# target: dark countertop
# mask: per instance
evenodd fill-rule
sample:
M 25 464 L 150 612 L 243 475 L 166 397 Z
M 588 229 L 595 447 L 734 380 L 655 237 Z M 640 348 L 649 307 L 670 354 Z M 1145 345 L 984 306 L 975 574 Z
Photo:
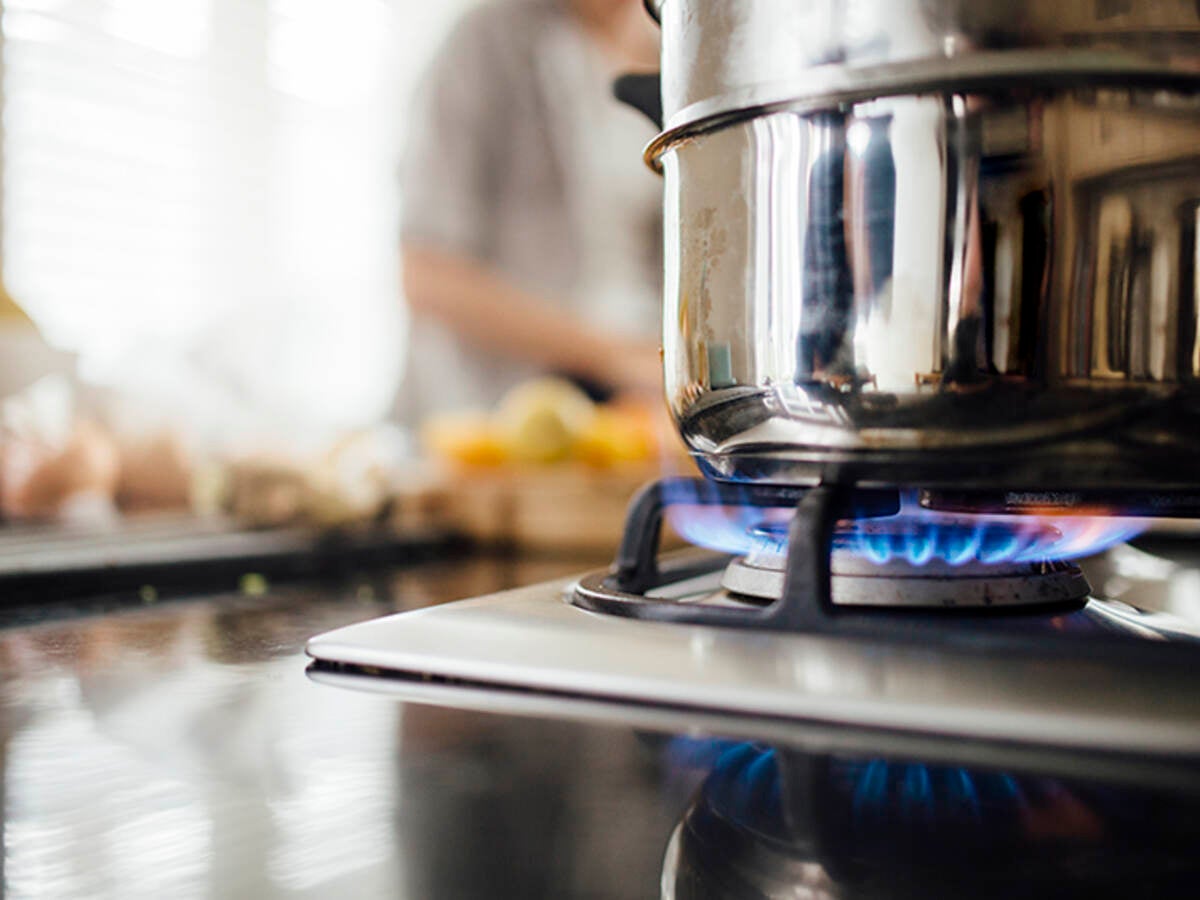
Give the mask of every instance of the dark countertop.
M 1132 882 L 1165 894 L 1195 882 L 1200 803 L 1194 797 L 902 761 L 821 758 L 724 741 L 641 733 L 625 728 L 430 708 L 316 684 L 305 675 L 304 641 L 318 632 L 383 614 L 556 577 L 604 564 L 596 559 L 541 560 L 466 556 L 333 584 L 271 587 L 259 596 L 233 594 L 143 602 L 133 594 L 0 612 L 0 761 L 3 765 L 4 897 L 465 897 L 582 898 L 659 897 L 663 882 L 684 896 L 917 896 L 1020 892 L 1049 895 L 1127 893 Z M 971 865 L 934 865 L 948 857 Z
M 654 747 L 619 729 L 444 711 L 314 684 L 305 676 L 304 640 L 319 631 L 399 610 L 550 578 L 597 565 L 596 559 L 545 561 L 472 558 L 422 564 L 382 578 L 314 588 L 282 586 L 257 597 L 230 595 L 156 602 L 111 598 L 5 611 L 3 621 L 20 623 L 1 632 L 5 896 L 326 896 L 341 891 L 356 897 L 654 896 L 667 835 L 689 791 L 663 782 Z

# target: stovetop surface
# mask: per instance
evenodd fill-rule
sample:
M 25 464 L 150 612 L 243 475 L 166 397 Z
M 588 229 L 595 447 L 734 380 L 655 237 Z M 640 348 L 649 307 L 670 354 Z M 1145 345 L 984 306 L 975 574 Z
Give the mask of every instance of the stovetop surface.
M 894 896 L 1195 896 L 1200 797 L 1193 764 L 1092 750 L 1064 755 L 980 753 L 978 743 L 818 726 L 764 732 L 743 722 L 695 714 L 619 718 L 604 708 L 567 715 L 532 707 L 504 711 L 483 693 L 455 707 L 408 703 L 363 691 L 336 690 L 305 676 L 301 647 L 311 634 L 379 616 L 535 583 L 602 566 L 605 559 L 544 561 L 471 556 L 332 583 L 270 588 L 262 595 L 191 595 L 148 603 L 133 594 L 6 610 L 0 623 L 0 762 L 3 766 L 4 895 L 16 897 L 196 896 L 519 897 L 533 898 Z M 1186 605 L 1188 576 L 1177 568 L 1170 579 L 1133 583 L 1129 570 L 1089 577 L 1148 596 L 1156 583 L 1167 601 Z
M 528 706 L 532 695 L 552 698 L 554 710 L 565 711 L 571 703 L 622 705 L 646 713 L 703 713 L 766 729 L 809 724 L 1012 744 L 1200 758 L 1200 630 L 1182 617 L 1139 610 L 1121 602 L 1091 599 L 1078 609 L 986 614 L 873 612 L 870 631 L 792 632 L 644 621 L 576 606 L 579 590 L 602 589 L 603 570 L 580 577 L 522 588 L 344 628 L 315 637 L 308 645 L 318 675 L 379 677 L 379 688 L 406 699 L 423 699 L 430 693 L 492 691 L 494 708 L 513 700 Z M 740 602 L 719 586 L 725 557 L 712 556 L 709 572 L 697 576 L 694 554 L 686 554 L 679 569 L 688 574 L 651 592 L 664 604 L 723 606 Z

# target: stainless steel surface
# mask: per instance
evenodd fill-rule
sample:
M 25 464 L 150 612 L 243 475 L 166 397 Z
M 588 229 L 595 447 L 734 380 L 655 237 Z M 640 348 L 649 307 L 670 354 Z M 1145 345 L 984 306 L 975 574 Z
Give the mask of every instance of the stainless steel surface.
M 1078 78 L 1164 80 L 1194 76 L 1199 58 L 1200 11 L 1191 0 L 1070 0 L 1049 4 L 1031 0 L 740 0 L 652 0 L 647 5 L 661 24 L 664 114 L 669 128 L 710 116 L 814 96 L 903 94 L 916 87 L 1019 78 L 1047 81 Z
M 1194 3 L 1082 4 L 903 2 L 697 4 L 670 0 L 662 6 L 664 94 L 674 124 L 650 150 L 665 176 L 666 238 L 664 341 L 667 399 L 685 440 L 709 476 L 733 480 L 812 483 L 839 470 L 871 483 L 987 488 L 1185 490 L 1200 484 L 1200 352 L 1197 221 L 1200 205 L 1200 20 Z
M 742 710 L 694 710 L 661 705 L 635 705 L 621 700 L 546 691 L 530 691 L 511 686 L 425 679 L 393 678 L 364 672 L 338 671 L 313 666 L 308 675 L 316 684 L 388 697 L 401 702 L 498 715 L 543 718 L 690 736 L 695 739 L 737 736 L 756 743 L 799 748 L 812 753 L 841 753 L 874 756 L 886 754 L 932 762 L 955 762 L 999 769 L 1033 769 L 1050 775 L 1110 778 L 1133 784 L 1200 791 L 1200 771 L 1191 760 L 1114 754 L 1082 754 L 1079 749 L 1017 743 L 931 739 L 931 735 L 866 729 L 760 715 Z
M 1145 535 L 1132 544 L 1123 545 L 1088 562 L 1087 573 L 1090 580 L 1108 597 L 1136 604 L 1141 608 L 1169 613 L 1194 621 L 1200 621 L 1200 550 L 1196 530 L 1200 523 L 1189 521 L 1192 531 L 1187 533 L 1159 528 Z M 1179 522 L 1171 522 L 1176 529 Z
M 686 442 L 712 476 L 812 483 L 834 466 L 859 466 L 871 482 L 1015 488 L 1191 488 L 1200 480 L 1200 346 L 1197 342 L 1197 210 L 1200 206 L 1200 102 L 1182 95 L 1107 90 L 1060 92 L 1033 100 L 1012 95 L 895 97 L 857 104 L 837 113 L 777 113 L 751 119 L 673 147 L 663 156 L 667 209 L 664 347 L 668 401 Z
M 318 661 L 423 679 L 441 677 L 460 684 L 513 688 L 706 712 L 721 711 L 839 725 L 1116 751 L 1197 755 L 1200 751 L 1200 677 L 1180 679 L 1154 667 L 1122 665 L 1120 661 L 1045 660 L 1034 655 L 977 653 L 972 648 L 855 642 L 830 637 L 650 623 L 584 612 L 562 599 L 572 583 L 555 582 L 352 626 L 313 638 L 306 650 Z M 689 585 L 693 603 L 719 589 L 719 572 L 708 585 Z M 1138 619 L 1136 615 L 1098 603 L 1097 616 Z

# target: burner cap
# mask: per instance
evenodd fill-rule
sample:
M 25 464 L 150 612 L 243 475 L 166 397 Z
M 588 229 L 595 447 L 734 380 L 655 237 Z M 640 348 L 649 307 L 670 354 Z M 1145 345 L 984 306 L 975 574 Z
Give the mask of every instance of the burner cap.
M 987 561 L 977 558 L 954 562 L 923 549 L 907 556 L 895 555 L 880 563 L 852 548 L 873 541 L 878 544 L 901 543 L 913 533 L 903 520 L 888 520 L 855 524 L 855 531 L 836 534 L 831 561 L 833 603 L 849 606 L 948 608 L 1038 606 L 1069 602 L 1087 597 L 1090 587 L 1079 567 L 1064 561 Z M 757 549 L 729 564 L 722 577 L 722 587 L 734 594 L 771 601 L 782 596 L 786 567 L 787 525 L 775 523 L 753 529 Z M 1047 526 L 1040 526 L 1048 539 L 1057 534 Z

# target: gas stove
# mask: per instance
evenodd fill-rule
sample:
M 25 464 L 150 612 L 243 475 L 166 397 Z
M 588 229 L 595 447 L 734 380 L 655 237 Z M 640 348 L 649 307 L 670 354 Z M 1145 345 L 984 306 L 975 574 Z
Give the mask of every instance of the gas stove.
M 963 503 L 837 484 L 785 488 L 669 478 L 649 486 L 633 501 L 617 559 L 608 570 L 353 625 L 315 638 L 308 644 L 315 679 L 391 693 L 406 699 L 485 709 L 616 720 L 671 730 L 753 733 L 767 739 L 817 738 L 821 746 L 921 739 L 925 758 L 929 739 L 970 742 L 985 758 L 996 751 L 1058 755 L 1069 770 L 1076 750 L 1180 760 L 1200 758 L 1200 627 L 1190 618 L 1139 607 L 1129 591 L 1119 600 L 1101 597 L 1071 558 L 1121 544 L 1140 528 L 1134 519 L 1095 515 L 1091 505 L 965 513 Z M 701 547 L 668 554 L 658 552 L 664 520 Z

